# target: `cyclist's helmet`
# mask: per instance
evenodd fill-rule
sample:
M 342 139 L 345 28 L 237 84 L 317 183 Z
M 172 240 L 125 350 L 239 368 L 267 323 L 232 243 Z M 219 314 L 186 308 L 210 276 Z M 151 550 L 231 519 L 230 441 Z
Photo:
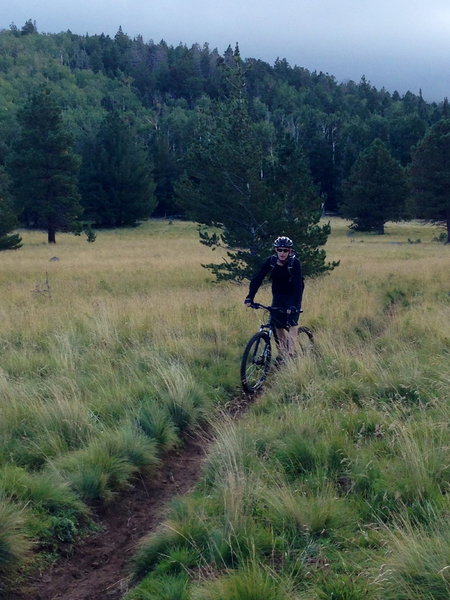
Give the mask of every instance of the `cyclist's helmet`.
M 274 240 L 273 245 L 274 248 L 293 248 L 293 244 L 292 240 L 288 237 L 284 236 L 279 236 Z

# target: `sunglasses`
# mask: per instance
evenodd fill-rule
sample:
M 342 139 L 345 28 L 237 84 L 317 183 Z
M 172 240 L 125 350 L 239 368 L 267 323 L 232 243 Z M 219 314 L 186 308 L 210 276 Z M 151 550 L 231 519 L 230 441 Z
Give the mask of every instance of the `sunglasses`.
M 276 251 L 279 252 L 288 253 L 290 250 L 291 249 L 283 248 L 276 248 Z

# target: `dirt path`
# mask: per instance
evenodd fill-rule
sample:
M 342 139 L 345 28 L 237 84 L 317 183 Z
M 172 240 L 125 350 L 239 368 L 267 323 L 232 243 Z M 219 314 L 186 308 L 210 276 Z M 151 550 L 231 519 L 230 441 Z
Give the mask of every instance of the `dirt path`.
M 169 500 L 190 490 L 200 478 L 202 464 L 209 446 L 209 435 L 203 432 L 187 437 L 182 448 L 172 452 L 165 458 L 157 475 L 149 483 L 139 479 L 130 492 L 96 520 L 103 530 L 85 538 L 70 557 L 59 561 L 51 568 L 43 572 L 30 576 L 20 591 L 11 594 L 4 600 L 119 600 L 128 590 L 130 582 L 129 563 L 142 539 L 157 528 L 163 521 Z M 253 399 L 240 396 L 235 398 L 226 406 L 225 411 L 230 418 L 237 419 L 245 412 Z
M 119 600 L 128 589 L 129 579 L 128 565 L 141 539 L 156 528 L 163 521 L 168 501 L 175 496 L 187 493 L 198 480 L 208 443 L 205 434 L 187 439 L 180 450 L 172 452 L 164 461 L 162 467 L 157 475 L 150 483 L 140 480 L 123 499 L 98 519 L 103 531 L 89 536 L 75 550 L 74 554 L 67 559 L 63 559 L 50 569 L 29 579 L 20 592 L 10 595 L 8 600 Z

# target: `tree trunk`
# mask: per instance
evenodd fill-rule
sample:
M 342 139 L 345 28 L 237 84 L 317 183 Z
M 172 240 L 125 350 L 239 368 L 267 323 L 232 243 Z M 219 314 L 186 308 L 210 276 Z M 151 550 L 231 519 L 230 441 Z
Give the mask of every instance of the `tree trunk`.
M 48 228 L 48 243 L 56 243 L 56 228 L 53 226 L 49 225 Z

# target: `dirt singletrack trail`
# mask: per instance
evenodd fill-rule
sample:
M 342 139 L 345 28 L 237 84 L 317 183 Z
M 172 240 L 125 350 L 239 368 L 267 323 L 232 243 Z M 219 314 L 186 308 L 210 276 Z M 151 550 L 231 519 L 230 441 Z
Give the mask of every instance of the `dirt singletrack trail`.
M 200 477 L 201 468 L 208 446 L 208 441 L 205 434 L 201 433 L 186 439 L 183 446 L 176 451 L 172 451 L 164 460 L 158 473 L 148 482 L 138 479 L 133 488 L 114 505 L 96 520 L 103 530 L 88 536 L 75 549 L 71 556 L 60 560 L 51 568 L 40 574 L 35 574 L 26 581 L 21 590 L 8 596 L 8 600 L 118 600 L 128 591 L 129 581 L 129 562 L 142 539 L 157 528 L 164 519 L 169 500 L 190 490 Z
M 132 489 L 117 502 L 96 519 L 102 530 L 86 537 L 74 550 L 70 557 L 60 559 L 55 565 L 41 573 L 36 573 L 29 577 L 19 590 L 7 596 L 6 600 L 120 600 L 130 587 L 130 575 L 129 564 L 142 539 L 155 530 L 164 521 L 169 501 L 175 497 L 187 493 L 199 481 L 203 462 L 213 438 L 208 431 L 201 431 L 186 437 L 182 447 L 168 454 L 157 473 L 149 483 L 139 478 Z M 226 408 L 225 413 L 230 419 L 239 419 L 255 398 L 241 397 L 233 398 Z

